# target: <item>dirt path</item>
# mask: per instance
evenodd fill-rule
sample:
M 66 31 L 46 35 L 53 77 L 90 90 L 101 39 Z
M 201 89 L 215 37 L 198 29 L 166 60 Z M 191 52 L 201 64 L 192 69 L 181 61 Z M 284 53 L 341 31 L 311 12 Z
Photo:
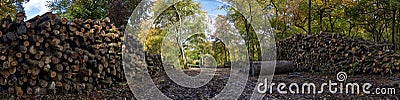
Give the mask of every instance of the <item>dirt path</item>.
M 322 99 L 339 99 L 356 98 L 375 99 L 379 98 L 396 99 L 400 99 L 400 90 L 399 85 L 394 85 L 388 86 L 388 83 L 400 80 L 400 74 L 398 73 L 390 76 L 376 75 L 348 75 L 346 82 L 349 83 L 372 83 L 372 88 L 381 87 L 395 87 L 396 91 L 396 94 L 380 95 L 368 95 L 363 93 L 357 94 L 351 94 L 339 93 L 333 94 L 328 92 L 328 88 L 324 88 L 325 91 L 321 94 L 279 94 L 275 87 L 272 94 L 266 93 L 264 99 L 315 99 L 313 98 Z M 229 77 L 230 69 L 224 68 L 217 70 L 216 74 L 212 80 L 207 84 L 199 88 L 186 88 L 179 85 L 175 83 L 166 76 L 157 77 L 153 79 L 157 87 L 166 95 L 173 99 L 208 99 L 213 97 L 221 91 L 225 85 Z M 55 99 L 59 98 L 78 99 L 86 98 L 91 99 L 97 98 L 106 99 L 110 98 L 119 99 L 132 99 L 134 98 L 127 84 L 117 84 L 109 89 L 104 89 L 78 94 L 68 94 L 46 95 L 41 95 L 39 96 L 27 95 L 23 97 L 32 99 L 36 98 Z M 320 87 L 323 82 L 329 82 L 330 79 L 333 82 L 338 82 L 335 75 L 328 75 L 320 73 L 298 72 L 294 72 L 286 74 L 275 75 L 273 79 L 273 83 L 283 83 L 287 84 L 296 83 L 300 85 L 303 83 L 312 83 L 316 84 L 317 90 L 320 90 Z M 249 77 L 246 87 L 239 99 L 249 98 L 253 91 L 254 86 L 256 85 L 257 77 Z M 188 70 L 184 72 L 191 76 L 199 74 L 199 70 Z M 6 93 L 7 91 L 3 89 L 1 92 L 2 96 L 1 98 L 9 98 L 10 96 Z M 287 85 L 286 91 L 288 87 Z
M 396 91 L 395 90 L 396 94 L 378 95 L 367 94 L 363 93 L 357 94 L 335 93 L 336 94 L 329 93 L 328 88 L 324 88 L 324 92 L 320 94 L 301 94 L 303 93 L 295 94 L 279 94 L 276 89 L 276 85 L 272 94 L 266 93 L 264 99 L 272 99 L 276 98 L 281 99 L 311 99 L 315 98 L 324 99 L 335 99 L 340 98 L 344 99 L 349 98 L 381 98 L 400 99 L 400 90 L 399 86 L 387 86 L 387 84 L 393 81 L 400 80 L 400 74 L 394 74 L 393 76 L 371 75 L 348 75 L 346 83 L 356 83 L 361 84 L 360 86 L 365 83 L 372 83 L 372 88 L 383 87 L 395 87 Z M 217 73 L 213 79 L 206 85 L 202 87 L 194 89 L 185 88 L 178 85 L 169 80 L 167 76 L 157 77 L 159 78 L 154 79 L 156 84 L 158 85 L 158 88 L 171 98 L 176 99 L 190 98 L 194 99 L 198 98 L 205 99 L 213 97 L 220 92 L 225 85 L 229 76 L 229 69 L 218 69 Z M 282 83 L 287 84 L 286 91 L 290 83 L 296 83 L 300 85 L 300 86 L 304 83 L 314 83 L 316 86 L 317 92 L 320 88 L 322 83 L 328 83 L 330 79 L 331 82 L 340 83 L 344 83 L 337 81 L 336 75 L 328 75 L 321 73 L 297 72 L 291 72 L 293 73 L 275 75 L 272 82 L 277 84 Z M 239 99 L 249 98 L 253 92 L 254 87 L 257 83 L 257 77 L 249 77 L 246 87 Z M 196 75 L 199 73 L 196 71 L 187 71 L 186 73 L 189 75 Z

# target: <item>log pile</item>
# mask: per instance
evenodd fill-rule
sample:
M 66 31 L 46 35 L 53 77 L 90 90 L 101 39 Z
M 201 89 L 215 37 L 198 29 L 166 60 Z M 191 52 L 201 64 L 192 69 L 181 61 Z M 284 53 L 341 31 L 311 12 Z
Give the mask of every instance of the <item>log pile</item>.
M 122 54 L 123 32 L 111 23 L 109 17 L 102 20 L 90 19 L 77 19 L 69 21 L 49 12 L 41 16 L 37 16 L 27 21 L 24 21 L 25 15 L 22 13 L 18 13 L 14 21 L 9 17 L 1 19 L 0 36 L 0 87 L 7 90 L 9 94 L 13 94 L 17 96 L 21 96 L 26 94 L 30 95 L 34 95 L 52 93 L 73 93 L 89 91 L 94 89 L 105 88 L 116 82 L 124 81 L 124 74 L 121 60 Z
M 162 59 L 160 54 L 154 54 L 146 53 L 145 56 L 146 54 L 145 59 L 148 66 L 147 67 L 147 68 L 149 72 L 148 72 L 152 78 L 157 77 L 164 75 L 165 75 L 165 73 L 163 67 Z
M 392 50 L 388 49 L 391 45 L 384 43 L 377 43 L 357 38 L 353 38 L 345 36 L 341 34 L 327 33 L 320 33 L 322 34 L 311 35 L 307 35 L 301 34 L 299 35 L 295 35 L 277 43 L 278 51 L 278 59 L 281 59 L 293 61 L 297 67 L 297 71 L 319 71 L 331 73 L 336 73 L 340 71 L 345 71 L 352 74 L 390 74 L 400 70 L 400 56 Z

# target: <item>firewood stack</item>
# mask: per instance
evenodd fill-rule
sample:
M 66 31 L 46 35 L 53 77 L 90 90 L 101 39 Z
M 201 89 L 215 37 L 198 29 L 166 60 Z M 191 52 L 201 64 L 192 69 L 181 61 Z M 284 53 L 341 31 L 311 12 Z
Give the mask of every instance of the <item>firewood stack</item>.
M 357 38 L 353 38 L 345 36 L 341 34 L 327 33 L 320 33 L 322 34 L 310 35 L 299 34 L 291 37 L 282 41 L 279 41 L 277 45 L 278 49 L 278 59 L 281 59 L 294 61 L 297 66 L 297 71 L 319 71 L 331 73 L 336 73 L 340 71 L 345 71 L 351 74 L 390 74 L 400 70 L 399 61 L 400 63 L 400 56 L 392 50 L 388 49 L 391 45 L 384 43 L 377 43 Z
M 103 20 L 87 19 L 77 19 L 70 21 L 55 14 L 49 13 L 41 15 L 24 22 L 25 15 L 19 12 L 13 22 L 10 17 L 1 19 L 0 36 L 0 87 L 7 90 L 9 94 L 13 94 L 17 96 L 27 95 L 34 95 L 50 93 L 68 93 L 83 92 L 101 88 L 107 88 L 113 83 L 124 81 L 124 74 L 121 60 L 122 54 L 123 32 L 111 23 L 109 17 Z

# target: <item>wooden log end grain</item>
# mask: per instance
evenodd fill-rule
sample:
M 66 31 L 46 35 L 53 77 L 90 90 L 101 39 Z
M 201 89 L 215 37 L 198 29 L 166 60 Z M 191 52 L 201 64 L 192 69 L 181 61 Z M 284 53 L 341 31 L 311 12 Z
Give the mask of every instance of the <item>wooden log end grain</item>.
M 21 87 L 17 86 L 18 87 L 15 87 L 16 96 L 20 97 L 21 96 L 25 93 L 24 92 Z

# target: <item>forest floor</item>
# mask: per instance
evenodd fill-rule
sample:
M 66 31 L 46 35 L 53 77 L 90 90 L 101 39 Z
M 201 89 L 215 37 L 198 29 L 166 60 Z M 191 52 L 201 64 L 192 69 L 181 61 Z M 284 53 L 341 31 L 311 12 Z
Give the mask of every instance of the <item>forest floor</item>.
M 362 75 L 348 75 L 346 83 L 368 83 L 372 84 L 372 88 L 395 88 L 395 94 L 378 95 L 374 94 L 366 94 L 362 93 L 362 88 L 360 84 L 360 94 L 356 94 L 336 93 L 334 94 L 330 93 L 327 87 L 324 88 L 324 92 L 320 94 L 290 94 L 279 94 L 276 89 L 276 85 L 272 93 L 266 93 L 264 99 L 347 99 L 351 98 L 364 99 L 375 99 L 379 98 L 390 99 L 400 99 L 400 88 L 398 84 L 396 85 L 390 84 L 391 82 L 400 80 L 400 72 L 392 75 L 387 76 L 379 75 L 372 75 L 368 74 Z M 221 91 L 229 78 L 230 68 L 218 68 L 216 73 L 213 79 L 209 83 L 204 86 L 197 88 L 186 88 L 179 85 L 170 80 L 167 75 L 155 78 L 152 79 L 156 85 L 164 94 L 173 99 L 209 99 L 213 97 Z M 67 94 L 47 95 L 26 95 L 22 98 L 33 99 L 39 99 L 37 98 L 46 99 L 116 99 L 133 99 L 134 97 L 127 84 L 120 83 L 115 85 L 108 89 L 103 89 L 89 92 L 85 93 Z M 337 80 L 336 75 L 328 75 L 323 73 L 299 72 L 293 72 L 285 74 L 274 75 L 272 82 L 276 84 L 283 83 L 287 84 L 286 88 L 285 86 L 286 91 L 290 83 L 297 83 L 301 87 L 301 83 L 315 83 L 317 91 L 319 91 L 322 83 L 331 81 L 334 82 L 339 83 Z M 253 92 L 254 87 L 257 83 L 258 77 L 249 77 L 248 81 L 245 88 L 240 97 L 242 99 L 250 97 Z M 198 74 L 200 70 L 186 70 L 185 73 L 193 76 Z M 1 95 L 0 98 L 11 97 L 8 95 Z M 6 94 L 7 91 L 3 89 L 0 94 Z M 372 89 L 371 92 L 375 92 Z

